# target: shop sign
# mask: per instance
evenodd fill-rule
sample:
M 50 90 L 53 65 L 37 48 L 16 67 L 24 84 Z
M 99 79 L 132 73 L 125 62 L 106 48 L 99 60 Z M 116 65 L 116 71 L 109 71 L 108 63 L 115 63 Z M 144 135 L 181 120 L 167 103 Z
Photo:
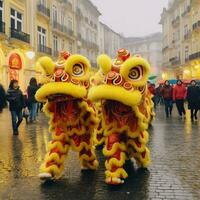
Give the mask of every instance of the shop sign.
M 9 58 L 9 68 L 11 69 L 20 70 L 22 67 L 22 60 L 19 54 L 15 53 L 12 53 Z

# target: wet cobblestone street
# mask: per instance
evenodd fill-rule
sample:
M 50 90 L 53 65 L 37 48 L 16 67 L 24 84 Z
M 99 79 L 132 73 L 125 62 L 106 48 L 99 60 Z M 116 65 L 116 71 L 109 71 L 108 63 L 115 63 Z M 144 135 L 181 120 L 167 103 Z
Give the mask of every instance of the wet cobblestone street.
M 42 114 L 39 115 L 37 123 L 28 125 L 24 122 L 20 128 L 20 132 L 19 136 L 13 136 L 12 132 L 10 116 L 7 110 L 0 114 L 0 200 L 8 199 L 17 200 L 35 200 L 46 199 L 51 200 L 55 199 L 80 200 L 88 200 L 92 199 L 97 200 L 123 200 L 170 199 L 179 199 L 184 200 L 191 199 L 200 200 L 200 121 L 192 124 L 189 119 L 184 120 L 180 120 L 175 116 L 166 120 L 162 111 L 163 107 L 159 107 L 157 114 L 157 118 L 150 130 L 150 141 L 149 146 L 151 151 L 152 163 L 148 170 L 137 170 L 130 161 L 126 166 L 129 176 L 124 185 L 115 187 L 107 186 L 104 182 L 104 159 L 100 150 L 98 150 L 98 155 L 100 163 L 100 168 L 95 172 L 81 172 L 77 155 L 76 153 L 70 151 L 66 164 L 64 176 L 61 180 L 54 182 L 42 183 L 38 177 L 38 170 L 46 151 L 47 146 L 50 136 L 48 129 L 47 118 Z

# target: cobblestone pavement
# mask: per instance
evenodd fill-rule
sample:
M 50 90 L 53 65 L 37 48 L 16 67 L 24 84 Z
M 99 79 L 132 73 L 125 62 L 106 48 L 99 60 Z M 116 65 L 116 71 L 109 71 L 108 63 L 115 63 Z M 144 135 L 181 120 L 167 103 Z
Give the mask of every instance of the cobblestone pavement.
M 0 200 L 8 199 L 17 200 L 34 200 L 47 199 L 51 200 L 56 199 L 79 200 L 108 200 L 106 199 L 124 200 L 169 199 L 179 199 L 183 200 L 190 199 L 200 199 L 200 121 L 193 125 L 188 118 L 185 122 L 182 120 L 178 120 L 176 116 L 171 119 L 165 120 L 161 107 L 158 111 L 156 119 L 150 131 L 150 142 L 149 146 L 152 154 L 152 164 L 147 171 L 135 169 L 130 161 L 126 166 L 129 173 L 129 177 L 123 186 L 112 187 L 104 184 L 104 158 L 99 150 L 98 155 L 100 162 L 100 167 L 98 171 L 81 173 L 76 153 L 70 152 L 68 159 L 66 161 L 66 168 L 64 177 L 60 180 L 55 182 L 43 183 L 38 179 L 38 169 L 45 154 L 47 143 L 50 138 L 47 126 L 47 119 L 41 113 L 36 124 L 28 125 L 24 122 L 20 128 L 20 136 L 12 136 L 10 116 L 7 110 L 0 114 Z

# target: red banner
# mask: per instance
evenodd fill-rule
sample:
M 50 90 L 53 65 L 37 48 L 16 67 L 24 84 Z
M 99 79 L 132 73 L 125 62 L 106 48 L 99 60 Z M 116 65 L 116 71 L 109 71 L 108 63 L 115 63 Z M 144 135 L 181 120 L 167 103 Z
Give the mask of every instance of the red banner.
M 19 70 L 22 68 L 22 60 L 19 54 L 15 53 L 14 53 L 10 55 L 9 60 L 9 65 L 10 69 L 14 69 Z

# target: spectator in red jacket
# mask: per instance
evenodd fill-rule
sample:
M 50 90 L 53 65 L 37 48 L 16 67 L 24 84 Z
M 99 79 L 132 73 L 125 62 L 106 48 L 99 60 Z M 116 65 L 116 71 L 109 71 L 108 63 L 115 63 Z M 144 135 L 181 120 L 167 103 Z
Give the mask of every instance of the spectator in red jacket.
M 148 81 L 148 89 L 152 95 L 155 95 L 155 84 L 152 84 L 152 83 Z
M 169 118 L 167 117 L 171 116 L 173 107 L 173 89 L 168 80 L 166 80 L 163 87 L 161 91 L 162 96 L 164 100 L 165 108 L 166 117 Z
M 173 90 L 173 101 L 177 102 L 176 103 L 177 108 L 180 118 L 184 117 L 183 116 L 183 114 L 185 119 L 185 114 L 184 101 L 186 98 L 187 94 L 187 90 L 182 81 L 181 80 L 177 80 L 177 84 L 175 86 Z
M 155 97 L 155 84 L 152 84 L 149 80 L 148 82 L 148 88 L 149 92 L 153 95 L 152 100 L 154 103 L 154 108 L 156 106 Z

